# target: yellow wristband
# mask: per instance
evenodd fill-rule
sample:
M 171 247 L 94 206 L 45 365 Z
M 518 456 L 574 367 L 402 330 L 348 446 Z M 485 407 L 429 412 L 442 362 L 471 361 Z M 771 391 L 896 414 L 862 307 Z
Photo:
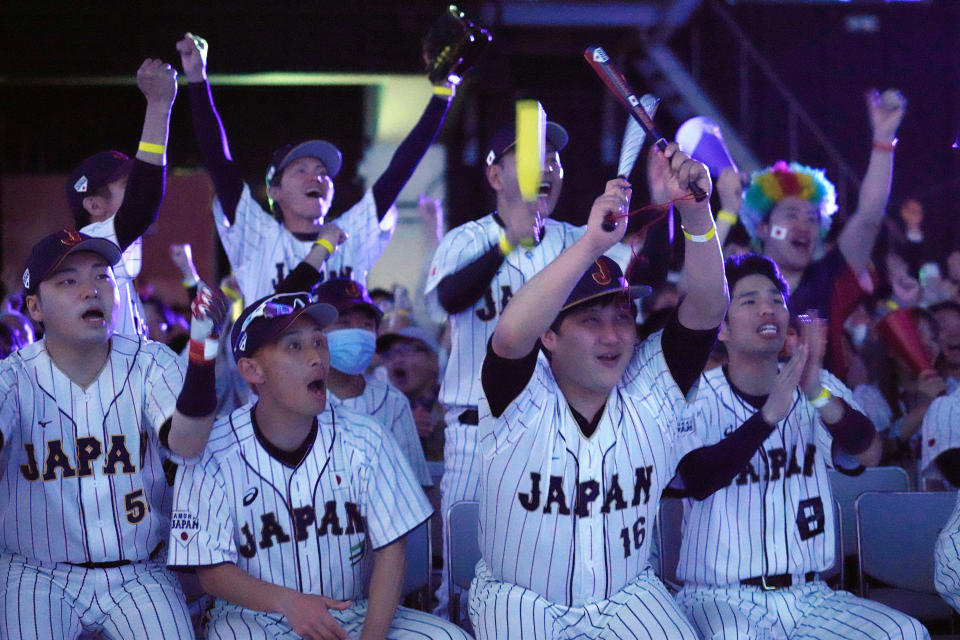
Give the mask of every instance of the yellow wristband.
M 820 392 L 813 398 L 810 401 L 813 406 L 818 409 L 823 407 L 827 405 L 832 397 L 831 392 L 826 388 L 821 386 Z
M 720 209 L 718 212 L 716 217 L 718 221 L 722 221 L 727 222 L 730 226 L 734 226 L 738 222 L 738 218 L 737 214 L 736 214 L 724 209 Z
M 324 238 L 318 238 L 314 244 L 322 247 L 327 250 L 330 255 L 333 255 L 335 251 L 334 245 L 328 240 Z
M 444 85 L 433 85 L 433 91 L 434 95 L 445 97 L 450 97 L 454 95 L 454 89 L 452 86 Z
M 498 246 L 503 256 L 506 256 L 514 250 L 514 245 L 510 243 L 506 236 L 505 232 L 501 232 L 499 238 Z
M 141 151 L 158 154 L 163 154 L 165 151 L 165 146 L 161 144 L 158 144 L 141 141 L 138 146 L 138 150 Z
M 714 225 L 708 232 L 702 235 L 694 235 L 689 233 L 686 229 L 682 229 L 684 237 L 692 242 L 701 243 L 707 242 L 711 240 L 715 235 L 716 231 L 716 227 Z

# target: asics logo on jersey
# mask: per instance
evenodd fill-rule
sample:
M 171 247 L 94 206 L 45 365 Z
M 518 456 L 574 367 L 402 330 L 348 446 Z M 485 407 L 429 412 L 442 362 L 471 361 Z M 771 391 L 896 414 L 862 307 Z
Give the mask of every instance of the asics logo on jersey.
M 816 453 L 816 445 L 808 444 L 804 453 L 802 469 L 799 464 L 796 445 L 792 448 L 788 456 L 786 449 L 780 448 L 768 449 L 766 452 L 769 463 L 764 469 L 763 481 L 775 481 L 802 473 L 806 477 L 813 476 Z M 761 478 L 752 462 L 748 462 L 731 484 L 742 486 L 752 483 L 760 482 Z
M 323 515 L 317 523 L 317 513 L 313 505 L 292 508 L 286 530 L 278 519 L 275 511 L 261 514 L 259 536 L 255 538 L 253 529 L 257 526 L 245 522 L 240 530 L 240 537 L 246 542 L 238 546 L 239 553 L 246 558 L 253 558 L 258 549 L 268 549 L 276 545 L 291 542 L 290 530 L 293 534 L 292 541 L 299 542 L 307 540 L 312 530 L 319 538 L 329 534 L 335 536 L 365 534 L 365 525 L 358 505 L 351 502 L 342 502 L 347 526 L 343 527 L 340 515 L 337 510 L 338 502 L 329 501 L 324 504 Z
M 558 515 L 570 515 L 570 509 L 567 496 L 564 490 L 564 477 L 551 475 L 548 482 L 546 498 L 544 502 L 542 512 L 548 514 L 553 513 L 553 505 L 556 504 Z M 600 485 L 595 479 L 576 482 L 576 494 L 573 506 L 576 517 L 590 517 L 590 504 L 600 498 Z M 632 500 L 629 506 L 634 507 L 649 503 L 653 465 L 635 469 Z M 620 482 L 619 474 L 612 474 L 600 511 L 605 514 L 626 509 L 627 505 Z M 541 473 L 530 472 L 531 488 L 529 492 L 517 494 L 518 501 L 525 510 L 532 512 L 540 508 L 541 498 Z
M 29 442 L 23 444 L 26 462 L 20 465 L 20 472 L 26 480 L 31 482 L 40 479 L 47 481 L 56 479 L 59 468 L 61 479 L 92 476 L 94 472 L 93 464 L 103 453 L 103 444 L 96 437 L 82 437 L 76 439 L 73 455 L 65 452 L 62 440 L 57 439 L 46 442 L 42 474 L 37 461 L 34 444 Z M 127 447 L 125 435 L 111 435 L 110 440 L 110 447 L 101 471 L 104 475 L 114 475 L 120 473 L 131 474 L 137 471 Z
M 257 497 L 259 492 L 257 487 L 252 487 L 243 497 L 242 501 L 244 507 L 249 506 L 255 501 Z

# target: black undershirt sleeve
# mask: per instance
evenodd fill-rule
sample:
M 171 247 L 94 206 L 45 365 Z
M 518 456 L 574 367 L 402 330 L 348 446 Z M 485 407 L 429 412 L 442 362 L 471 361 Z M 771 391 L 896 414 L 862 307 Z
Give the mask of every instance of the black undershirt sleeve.
M 322 274 L 310 264 L 306 262 L 300 262 L 276 287 L 276 293 L 310 292 L 314 286 L 322 280 Z
M 717 338 L 719 327 L 705 330 L 694 330 L 683 326 L 679 320 L 678 315 L 675 311 L 668 321 L 662 334 L 661 345 L 664 357 L 673 379 L 684 395 L 688 393 L 703 371 Z
M 119 247 L 124 250 L 145 233 L 150 226 L 156 221 L 165 190 L 166 166 L 147 163 L 138 159 L 134 159 L 123 200 L 114 217 L 114 227 Z
M 487 346 L 487 352 L 482 365 L 481 374 L 481 381 L 483 389 L 493 416 L 499 418 L 513 400 L 517 398 L 529 382 L 535 369 L 540 346 L 539 339 L 531 352 L 520 359 L 509 359 L 501 357 L 492 349 L 492 337 Z
M 715 444 L 695 449 L 683 457 L 678 465 L 677 471 L 684 485 L 684 493 L 698 500 L 703 500 L 717 490 L 729 484 L 733 479 L 746 465 L 774 428 L 763 419 L 761 412 L 759 410 L 732 433 Z
M 468 309 L 482 297 L 505 259 L 498 247 L 495 245 L 473 262 L 443 278 L 437 286 L 438 301 L 447 313 L 452 314 Z
M 397 148 L 388 167 L 373 185 L 372 190 L 377 210 L 378 219 L 382 219 L 393 203 L 436 137 L 444 121 L 450 102 L 446 99 L 434 96 L 429 102 L 418 122 Z
M 231 224 L 235 222 L 236 208 L 243 190 L 243 179 L 231 155 L 225 130 L 214 104 L 209 82 L 188 83 L 188 91 L 195 136 L 222 207 L 224 214 Z
M 874 425 L 864 414 L 854 409 L 845 401 L 841 398 L 836 398 L 843 404 L 844 413 L 840 420 L 833 424 L 824 424 L 826 428 L 833 438 L 840 450 L 849 455 L 857 455 L 867 450 L 872 443 L 876 433 Z
M 955 448 L 946 450 L 935 459 L 935 463 L 943 476 L 955 487 L 960 487 L 960 449 Z

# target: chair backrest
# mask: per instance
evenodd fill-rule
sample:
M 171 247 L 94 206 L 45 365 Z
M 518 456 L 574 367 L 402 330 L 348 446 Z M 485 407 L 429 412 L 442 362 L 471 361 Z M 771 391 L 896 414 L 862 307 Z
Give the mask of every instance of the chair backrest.
M 450 571 L 451 583 L 467 590 L 475 574 L 475 567 L 481 556 L 479 544 L 479 501 L 461 501 L 453 504 L 448 510 L 444 525 L 447 529 L 448 549 L 448 557 L 444 559 Z
M 405 596 L 425 589 L 429 589 L 432 565 L 432 556 L 430 526 L 430 518 L 409 532 L 406 537 L 406 550 L 407 566 L 403 592 Z
M 683 500 L 678 498 L 661 498 L 656 521 L 656 542 L 658 547 L 657 564 L 657 573 L 662 581 L 669 587 L 677 589 L 683 584 L 677 579 L 676 572 L 680 553 L 683 513 Z
M 854 505 L 857 498 L 866 491 L 910 491 L 909 476 L 903 468 L 892 466 L 866 468 L 860 475 L 851 476 L 832 469 L 828 470 L 828 474 L 834 499 L 840 505 L 842 544 L 845 554 L 855 556 L 857 551 L 856 515 Z
M 855 502 L 858 547 L 860 594 L 864 594 L 864 576 L 869 576 L 895 587 L 923 593 L 935 594 L 934 579 L 934 549 L 938 535 L 947 522 L 956 504 L 956 492 L 868 492 L 861 495 Z

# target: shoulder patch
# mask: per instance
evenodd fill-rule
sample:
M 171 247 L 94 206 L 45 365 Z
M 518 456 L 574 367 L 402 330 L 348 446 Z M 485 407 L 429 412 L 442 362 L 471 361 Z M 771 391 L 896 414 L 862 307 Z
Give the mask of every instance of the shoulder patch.
M 184 546 L 187 546 L 199 530 L 199 520 L 195 515 L 188 511 L 174 511 L 171 515 L 171 529 L 172 537 Z

